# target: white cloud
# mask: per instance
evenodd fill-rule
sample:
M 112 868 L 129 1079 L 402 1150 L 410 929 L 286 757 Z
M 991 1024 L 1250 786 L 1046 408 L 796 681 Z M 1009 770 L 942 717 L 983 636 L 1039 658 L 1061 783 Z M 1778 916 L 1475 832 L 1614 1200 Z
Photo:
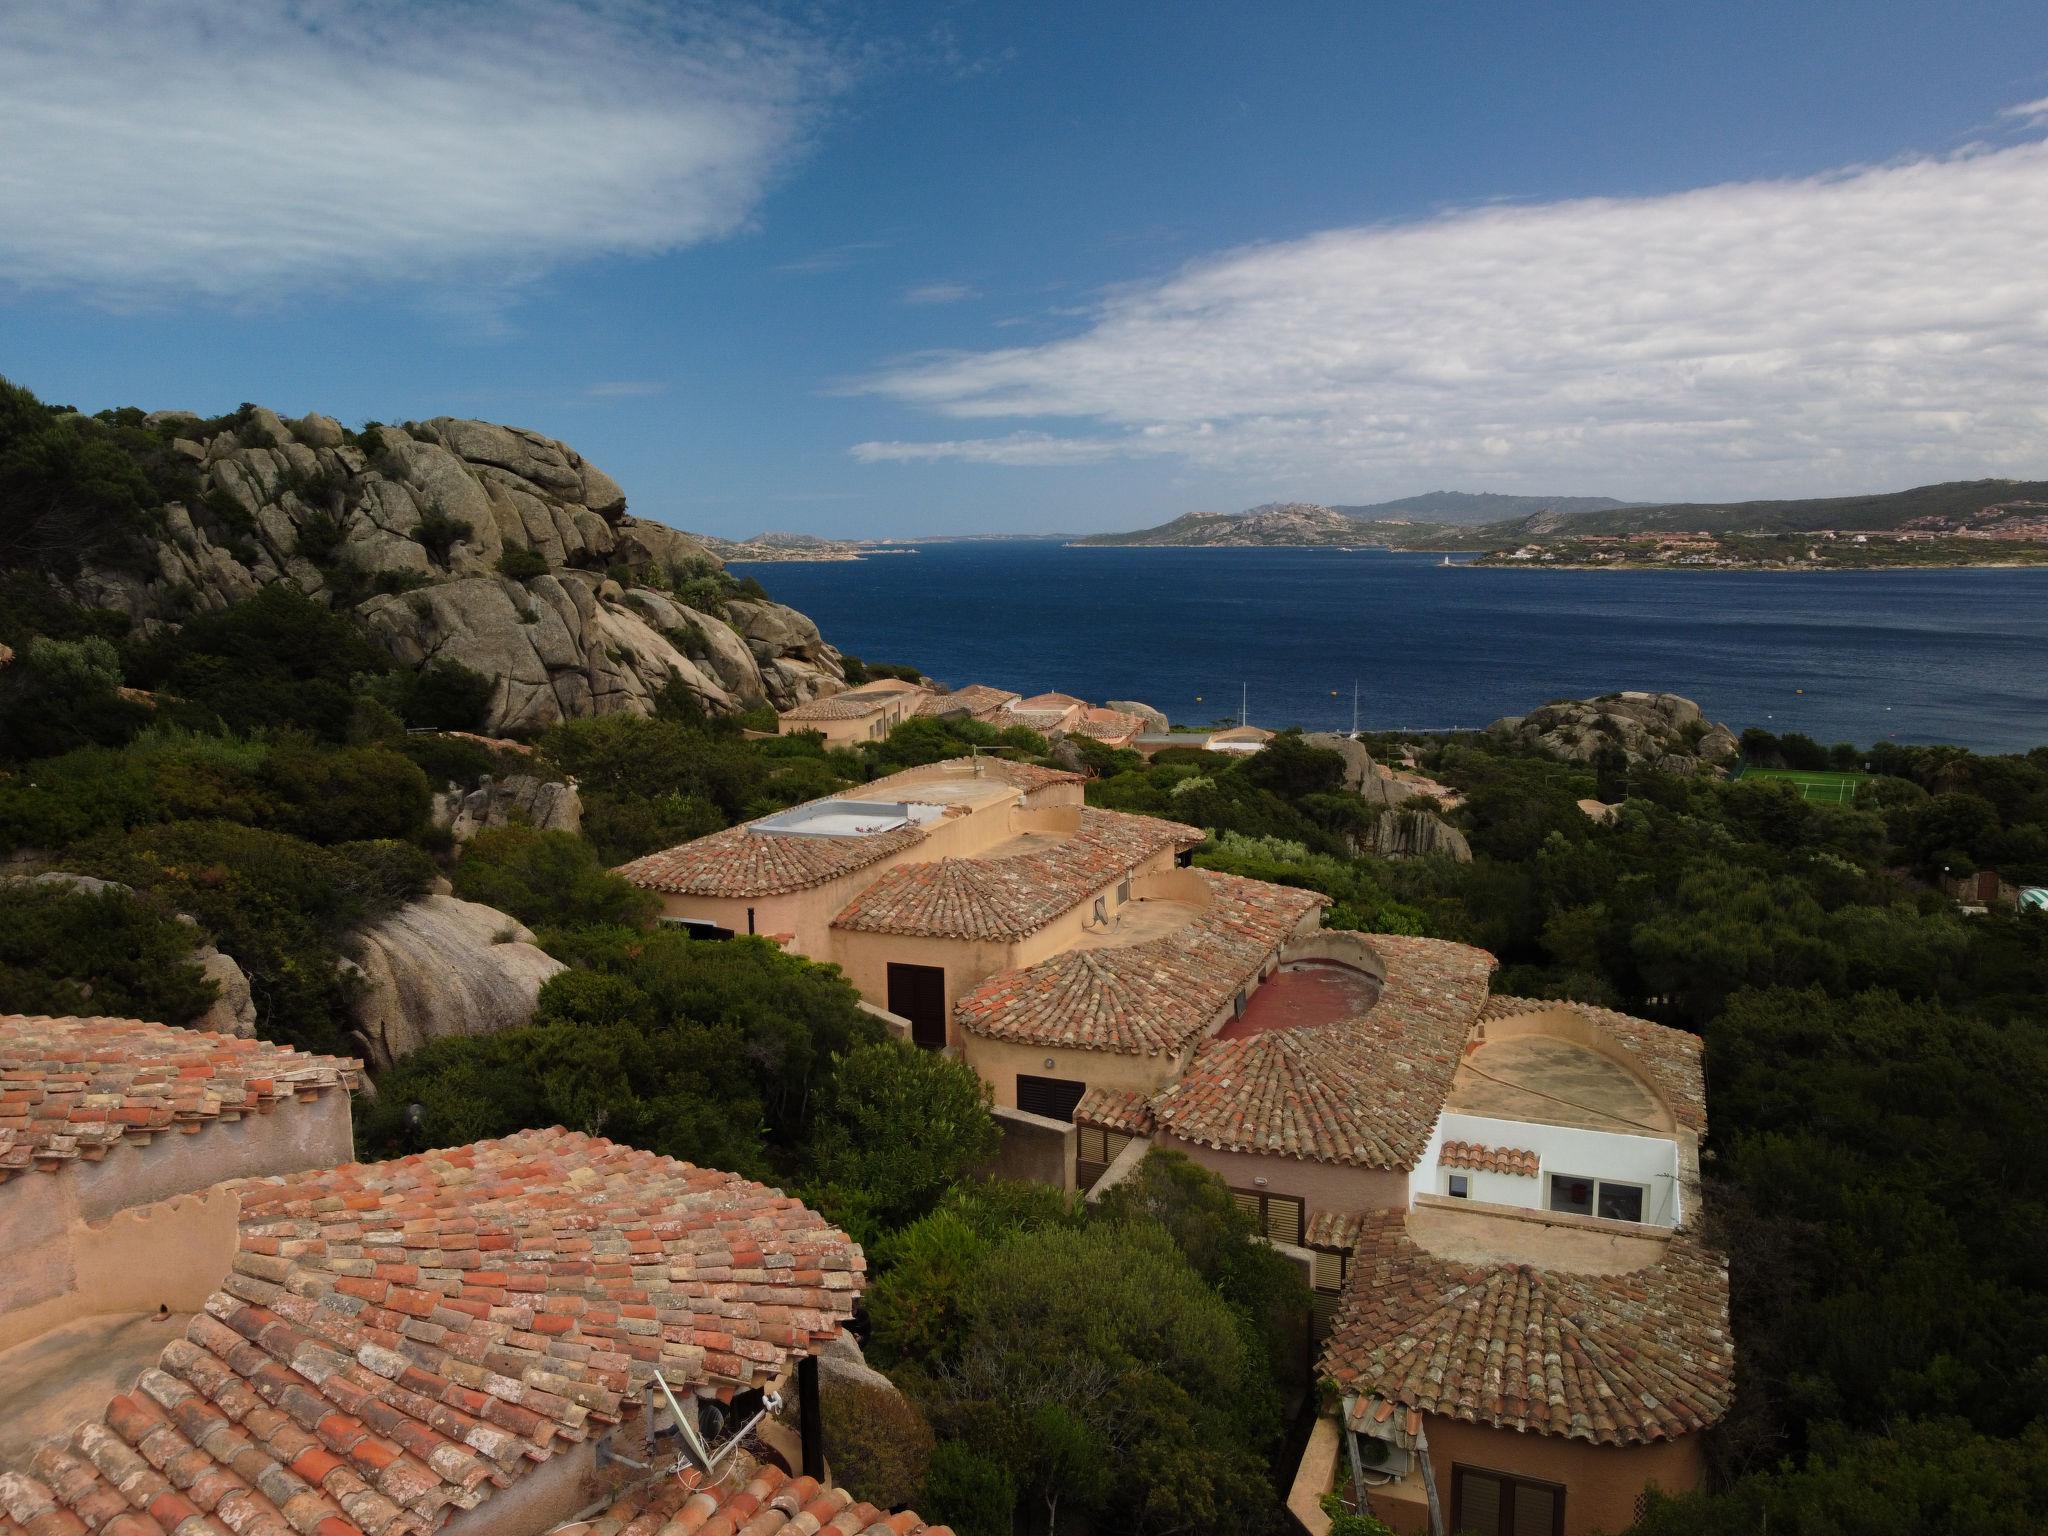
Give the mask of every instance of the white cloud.
M 391 0 L 37 0 L 9 6 L 0 45 L 0 279 L 23 289 L 72 289 L 120 304 L 193 295 L 270 297 L 290 290 L 368 280 L 517 282 L 577 258 L 662 252 L 728 234 L 743 225 L 839 77 L 829 53 L 797 29 L 764 13 L 636 0 L 446 0 L 430 6 Z
M 2036 100 L 2003 109 L 2000 117 L 2017 119 L 2029 124 L 2048 120 L 2048 96 Z
M 964 301 L 977 296 L 977 290 L 968 285 L 955 282 L 933 282 L 909 288 L 903 295 L 903 303 L 910 305 L 945 305 Z
M 1117 454 L 1171 454 L 1202 470 L 1321 486 L 1346 495 L 1447 483 L 1646 495 L 1751 495 L 1891 486 L 1942 475 L 2048 472 L 2048 145 L 2033 142 L 1801 180 L 1735 184 L 1658 197 L 1489 206 L 1406 224 L 1351 228 L 1226 253 L 1107 297 L 1082 333 L 1047 344 L 906 358 L 856 387 L 961 421 L 1037 422 L 1039 431 L 918 443 L 861 443 L 855 458 L 1029 464 L 1086 462 Z

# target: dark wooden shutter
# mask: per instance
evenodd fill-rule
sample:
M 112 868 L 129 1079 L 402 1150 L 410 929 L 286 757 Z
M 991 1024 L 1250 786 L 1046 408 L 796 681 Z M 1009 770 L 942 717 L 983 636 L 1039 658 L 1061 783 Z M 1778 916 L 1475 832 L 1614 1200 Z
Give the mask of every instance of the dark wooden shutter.
M 938 967 L 890 963 L 887 968 L 888 1010 L 910 1021 L 914 1044 L 930 1049 L 943 1049 L 947 1043 L 944 968 Z
M 1016 1101 L 1018 1110 L 1047 1118 L 1071 1122 L 1074 1110 L 1086 1090 L 1085 1082 L 1022 1074 L 1016 1077 Z

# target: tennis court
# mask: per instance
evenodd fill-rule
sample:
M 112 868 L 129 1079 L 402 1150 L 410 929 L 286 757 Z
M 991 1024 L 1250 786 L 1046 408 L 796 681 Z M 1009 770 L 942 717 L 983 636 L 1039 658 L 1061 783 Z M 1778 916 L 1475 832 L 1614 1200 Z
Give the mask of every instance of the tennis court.
M 1741 779 L 1766 779 L 1787 781 L 1796 785 L 1807 801 L 1824 804 L 1845 805 L 1853 803 L 1857 787 L 1869 776 L 1859 772 L 1794 770 L 1790 769 L 1746 768 L 1741 775 Z

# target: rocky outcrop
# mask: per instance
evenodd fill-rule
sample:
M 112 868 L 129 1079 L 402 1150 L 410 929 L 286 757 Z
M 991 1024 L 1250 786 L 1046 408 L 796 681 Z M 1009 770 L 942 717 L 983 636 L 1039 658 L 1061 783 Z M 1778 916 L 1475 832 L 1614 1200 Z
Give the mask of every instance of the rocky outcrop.
M 1465 835 L 1433 813 L 1417 810 L 1390 810 L 1381 815 L 1361 851 L 1387 858 L 1444 857 L 1460 863 L 1471 863 L 1472 854 Z
M 699 541 L 672 528 L 629 517 L 621 487 L 565 444 L 530 431 L 452 417 L 349 433 L 329 417 L 310 415 L 290 422 L 258 407 L 232 429 L 207 432 L 195 418 L 160 412 L 155 422 L 192 422 L 195 435 L 172 443 L 199 473 L 202 491 L 190 504 L 170 503 L 142 568 L 90 568 L 73 584 L 79 600 L 124 612 L 144 631 L 246 598 L 269 584 L 287 583 L 332 607 L 353 609 L 394 657 L 411 665 L 445 657 L 496 681 L 488 729 L 535 729 L 568 718 L 621 711 L 646 712 L 674 676 L 712 713 L 796 704 L 844 687 L 839 656 L 806 617 L 774 603 L 725 597 L 688 607 L 666 590 L 674 575 L 717 573 L 720 563 Z
M 1364 745 L 1351 737 L 1336 732 L 1314 732 L 1303 735 L 1304 742 L 1319 749 L 1336 752 L 1345 761 L 1345 787 L 1355 792 L 1363 792 L 1378 776 L 1376 763 Z
M 350 945 L 353 966 L 362 984 L 353 1005 L 356 1033 L 373 1064 L 382 1068 L 432 1039 L 492 1032 L 529 1022 L 542 984 L 566 967 L 533 944 L 533 934 L 498 909 L 436 893 L 416 899 L 352 934 Z
M 1488 730 L 1565 761 L 1592 765 L 1610 743 L 1622 750 L 1630 767 L 1642 765 L 1681 775 L 1724 771 L 1739 755 L 1739 739 L 1725 726 L 1707 721 L 1694 701 L 1669 693 L 1621 692 L 1586 700 L 1554 702 L 1521 717 L 1510 717 L 1494 722 Z
M 522 822 L 542 831 L 580 832 L 582 808 L 576 786 L 523 773 L 495 779 L 485 775 L 475 790 L 464 793 L 455 787 L 434 797 L 433 823 L 448 829 L 455 844 L 468 843 L 478 832 Z
M 1145 722 L 1144 731 L 1152 733 L 1167 733 L 1171 728 L 1169 717 L 1162 711 L 1140 701 L 1128 700 L 1112 700 L 1105 703 L 1107 709 L 1137 716 Z

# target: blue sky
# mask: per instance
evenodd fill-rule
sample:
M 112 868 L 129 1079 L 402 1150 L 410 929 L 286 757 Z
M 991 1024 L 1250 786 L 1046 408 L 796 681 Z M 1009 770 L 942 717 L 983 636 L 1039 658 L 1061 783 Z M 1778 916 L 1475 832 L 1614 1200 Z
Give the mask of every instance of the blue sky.
M 852 535 L 1101 529 L 1291 497 L 1357 503 L 1441 487 L 1674 499 L 1844 492 L 1976 475 L 2048 476 L 2048 9 L 2037 3 L 1798 5 L 831 4 L 759 13 L 606 0 L 424 5 L 73 0 L 0 6 L 0 369 L 50 400 L 223 411 L 244 399 L 351 420 L 474 414 L 561 436 L 617 477 L 638 513 L 733 536 L 770 528 Z

